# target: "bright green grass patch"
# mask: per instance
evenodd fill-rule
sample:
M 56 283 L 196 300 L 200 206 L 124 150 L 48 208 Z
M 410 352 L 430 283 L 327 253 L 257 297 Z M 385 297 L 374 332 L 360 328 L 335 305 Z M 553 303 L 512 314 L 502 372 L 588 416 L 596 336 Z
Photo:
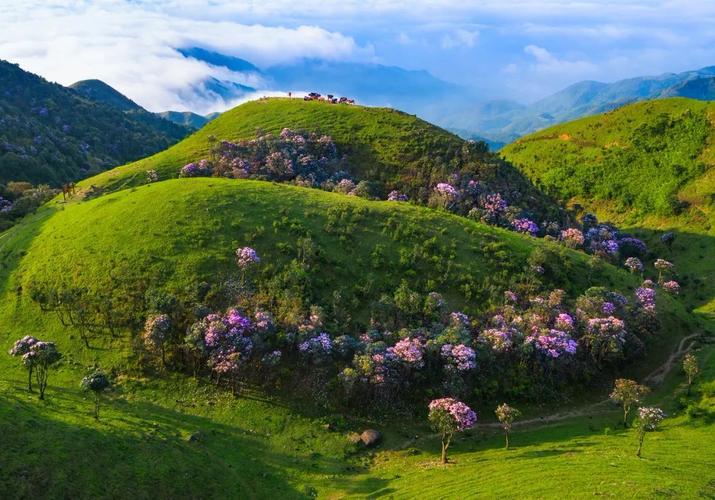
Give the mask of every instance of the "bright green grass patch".
M 683 188 L 704 178 L 713 165 L 709 148 L 715 135 L 712 116 L 715 110 L 711 103 L 675 98 L 634 104 L 603 114 L 552 127 L 520 139 L 502 150 L 502 155 L 519 168 L 548 193 L 565 200 L 576 198 L 593 202 L 610 201 L 616 211 L 629 211 L 637 216 L 654 215 L 674 215 L 684 209 L 679 194 Z M 713 200 L 705 200 L 709 206 Z

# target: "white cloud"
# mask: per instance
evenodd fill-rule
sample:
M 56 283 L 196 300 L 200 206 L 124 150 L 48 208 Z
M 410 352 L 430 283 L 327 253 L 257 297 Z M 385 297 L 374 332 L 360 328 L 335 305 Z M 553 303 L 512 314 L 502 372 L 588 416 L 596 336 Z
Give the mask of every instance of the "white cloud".
M 244 24 L 222 20 L 197 20 L 176 16 L 144 6 L 109 0 L 92 3 L 72 2 L 4 3 L 0 0 L 0 57 L 20 64 L 23 68 L 63 84 L 70 84 L 80 79 L 99 78 L 151 110 L 190 109 L 202 112 L 216 103 L 180 92 L 212 76 L 251 86 L 262 84 L 254 75 L 241 75 L 184 57 L 173 49 L 182 47 L 200 46 L 244 58 L 260 66 L 265 66 L 293 61 L 302 58 L 318 58 L 326 60 L 372 60 L 372 47 L 358 45 L 352 37 L 311 25 L 291 27 Z
M 458 47 L 465 47 L 470 48 L 474 47 L 479 35 L 479 31 L 470 31 L 463 29 L 457 29 L 452 33 L 444 35 L 441 44 L 442 48 L 447 49 Z

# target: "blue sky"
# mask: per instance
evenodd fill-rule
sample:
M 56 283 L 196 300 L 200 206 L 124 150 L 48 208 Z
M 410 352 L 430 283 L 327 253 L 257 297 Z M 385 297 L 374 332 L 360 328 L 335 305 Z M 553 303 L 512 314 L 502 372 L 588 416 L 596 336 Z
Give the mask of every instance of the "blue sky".
M 151 109 L 190 108 L 192 103 L 181 95 L 186 86 L 217 71 L 199 63 L 185 60 L 173 50 L 176 46 L 199 45 L 248 59 L 261 67 L 293 61 L 302 57 L 378 63 L 425 70 L 442 79 L 472 87 L 487 99 L 500 97 L 529 102 L 583 79 L 610 81 L 633 76 L 682 71 L 715 64 L 715 1 L 655 0 L 594 1 L 534 0 L 434 1 L 360 0 L 327 1 L 149 0 L 0 0 L 0 56 L 64 85 L 83 78 L 99 77 Z

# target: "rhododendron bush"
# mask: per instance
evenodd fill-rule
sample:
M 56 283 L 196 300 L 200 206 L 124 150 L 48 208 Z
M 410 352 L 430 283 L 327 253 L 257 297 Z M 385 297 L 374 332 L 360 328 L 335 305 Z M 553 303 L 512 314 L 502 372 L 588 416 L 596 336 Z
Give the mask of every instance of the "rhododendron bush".
M 488 311 L 486 315 L 470 316 L 460 311 L 450 311 L 448 302 L 437 291 L 421 295 L 403 282 L 395 292 L 388 309 L 376 308 L 367 327 L 346 332 L 338 318 L 315 306 L 297 317 L 272 309 L 261 293 L 260 268 L 266 264 L 251 246 L 237 249 L 235 267 L 241 275 L 249 267 L 255 270 L 255 286 L 242 288 L 221 310 L 195 306 L 185 318 L 158 312 L 147 317 L 142 339 L 148 353 L 165 357 L 168 366 L 193 368 L 194 373 L 207 373 L 218 385 L 225 385 L 239 394 L 242 383 L 278 385 L 321 404 L 367 411 L 375 407 L 406 408 L 437 392 L 464 398 L 489 398 L 500 394 L 537 399 L 551 398 L 572 383 L 584 383 L 601 371 L 615 369 L 620 363 L 642 353 L 645 341 L 633 332 L 643 332 L 642 318 L 656 319 L 655 304 L 643 300 L 656 292 L 655 288 L 639 288 L 631 299 L 605 288 L 593 288 L 571 302 L 563 290 L 531 295 L 507 290 L 503 304 Z

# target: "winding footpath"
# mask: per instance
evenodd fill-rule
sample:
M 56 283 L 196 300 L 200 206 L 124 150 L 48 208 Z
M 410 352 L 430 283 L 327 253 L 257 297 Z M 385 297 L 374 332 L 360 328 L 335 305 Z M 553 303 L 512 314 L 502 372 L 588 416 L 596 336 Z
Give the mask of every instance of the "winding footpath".
M 613 410 L 613 403 L 609 398 L 601 401 L 576 409 L 518 421 L 513 424 L 513 427 L 523 427 L 538 424 L 548 424 L 573 418 L 609 412 Z M 656 386 L 662 383 L 673 368 L 682 356 L 691 350 L 695 342 L 695 338 L 699 337 L 702 333 L 696 333 L 685 337 L 680 341 L 676 349 L 663 364 L 643 379 L 644 383 L 651 386 Z M 478 424 L 475 428 L 482 429 L 501 428 L 501 424 L 497 422 L 493 423 Z

